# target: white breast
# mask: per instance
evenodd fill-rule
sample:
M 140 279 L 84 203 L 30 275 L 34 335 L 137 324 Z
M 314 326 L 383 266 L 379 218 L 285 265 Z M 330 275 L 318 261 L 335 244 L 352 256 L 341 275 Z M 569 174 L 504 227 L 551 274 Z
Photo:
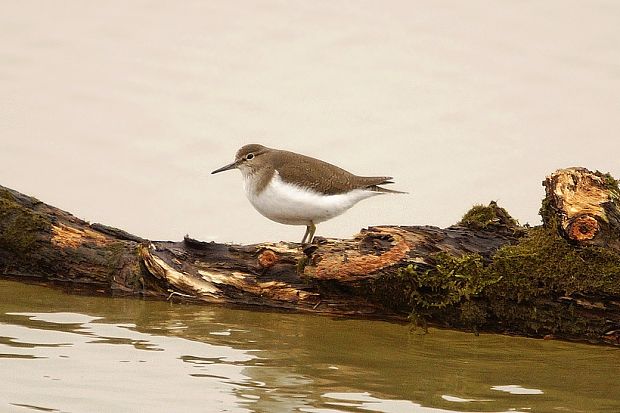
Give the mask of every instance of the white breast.
M 367 190 L 358 189 L 347 193 L 334 195 L 324 195 L 314 191 L 284 182 L 276 171 L 269 183 L 260 193 L 256 193 L 256 181 L 253 175 L 244 176 L 244 185 L 247 197 L 258 212 L 270 219 L 280 223 L 292 225 L 304 225 L 315 224 L 330 219 L 343 213 L 361 200 L 371 197 L 380 193 Z

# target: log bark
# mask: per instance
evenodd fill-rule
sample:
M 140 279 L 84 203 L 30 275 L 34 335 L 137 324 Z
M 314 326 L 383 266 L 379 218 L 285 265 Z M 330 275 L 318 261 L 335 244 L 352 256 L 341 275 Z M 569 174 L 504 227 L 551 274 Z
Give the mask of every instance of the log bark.
M 620 251 L 620 191 L 618 187 L 618 183 L 611 175 L 576 167 L 559 170 L 547 177 L 543 183 L 546 191 L 546 198 L 543 207 L 542 215 L 546 225 L 556 227 L 560 235 L 573 242 L 584 245 L 597 245 L 614 248 Z
M 349 240 L 319 238 L 310 246 L 281 242 L 250 245 L 236 245 L 197 241 L 187 237 L 181 242 L 150 241 L 101 224 L 90 224 L 70 214 L 8 188 L 0 187 L 0 271 L 7 278 L 59 286 L 70 292 L 91 292 L 215 304 L 259 307 L 339 315 L 400 320 L 412 319 L 417 323 L 474 331 L 494 331 L 538 337 L 544 336 L 618 344 L 620 335 L 620 255 L 616 254 L 617 199 L 613 187 L 602 187 L 583 170 L 557 171 L 546 180 L 547 196 L 543 203 L 545 227 L 521 227 L 496 203 L 474 207 L 458 225 L 443 229 L 429 226 L 388 226 L 370 227 Z M 560 237 L 549 234 L 556 230 L 572 242 L 573 227 L 582 225 L 577 216 L 593 217 L 598 226 L 587 245 L 570 245 Z M 545 274 L 547 257 L 563 264 L 563 258 L 553 257 L 559 250 L 563 256 L 575 255 L 576 264 L 567 262 L 570 274 L 585 273 L 578 281 L 571 280 L 559 263 Z M 572 174 L 578 174 L 577 190 L 563 183 Z M 583 191 L 591 195 L 588 201 L 575 201 Z M 595 259 L 590 266 L 584 258 Z M 552 222 L 561 224 L 551 230 Z

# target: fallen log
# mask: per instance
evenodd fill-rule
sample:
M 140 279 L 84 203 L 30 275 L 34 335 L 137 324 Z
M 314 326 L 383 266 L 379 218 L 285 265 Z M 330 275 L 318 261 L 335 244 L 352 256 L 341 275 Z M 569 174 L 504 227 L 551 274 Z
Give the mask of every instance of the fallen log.
M 544 224 L 538 227 L 521 226 L 494 202 L 473 207 L 458 224 L 445 229 L 427 226 L 384 226 L 367 228 L 349 240 L 317 238 L 311 246 L 283 242 L 240 245 L 200 242 L 187 237 L 181 242 L 149 241 L 108 226 L 89 223 L 31 197 L 0 186 L 0 268 L 3 277 L 64 287 L 68 292 L 88 292 L 229 305 L 252 306 L 339 315 L 404 320 L 472 331 L 491 331 L 538 337 L 553 337 L 620 345 L 620 252 L 618 246 L 618 185 L 611 176 L 571 167 L 551 174 L 543 183 L 547 191 L 541 211 Z

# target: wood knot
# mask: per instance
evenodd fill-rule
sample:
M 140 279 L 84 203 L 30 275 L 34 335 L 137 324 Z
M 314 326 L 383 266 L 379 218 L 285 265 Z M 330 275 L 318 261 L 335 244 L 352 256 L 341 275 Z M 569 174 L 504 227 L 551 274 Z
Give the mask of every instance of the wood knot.
M 259 254 L 258 259 L 258 263 L 260 267 L 265 269 L 271 267 L 277 263 L 279 259 L 277 255 L 274 251 L 267 249 L 266 249 Z
M 584 241 L 593 239 L 599 231 L 599 225 L 597 220 L 593 217 L 589 215 L 582 215 L 572 219 L 568 226 L 567 231 L 569 238 L 578 241 Z

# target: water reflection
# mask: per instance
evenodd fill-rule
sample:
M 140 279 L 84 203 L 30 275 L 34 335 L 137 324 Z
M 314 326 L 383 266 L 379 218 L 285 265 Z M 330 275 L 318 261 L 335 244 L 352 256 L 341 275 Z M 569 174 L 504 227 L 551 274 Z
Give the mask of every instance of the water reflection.
M 305 315 L 273 313 L 112 298 L 70 296 L 46 288 L 0 281 L 0 357 L 2 361 L 0 406 L 78 412 L 97 411 L 193 411 L 272 412 L 285 411 L 326 412 L 379 411 L 443 412 L 564 411 L 617 411 L 620 407 L 620 389 L 613 378 L 620 373 L 618 349 L 490 335 L 477 337 L 469 334 L 435 330 L 426 336 L 409 330 L 408 326 L 374 321 L 335 319 Z
M 216 410 L 245 411 L 232 387 L 250 380 L 244 373 L 244 363 L 256 358 L 249 352 L 228 346 L 197 342 L 176 337 L 156 335 L 137 331 L 134 323 L 109 324 L 101 317 L 91 317 L 74 313 L 49 313 L 11 312 L 3 320 L 0 333 L 4 338 L 0 351 L 6 355 L 4 364 L 11 376 L 10 384 L 0 397 L 6 405 L 24 406 L 66 411 L 91 411 L 95 405 L 97 411 L 168 411 L 171 407 L 184 411 L 198 411 L 208 397 Z M 210 365 L 178 362 L 189 358 L 210 360 Z M 23 365 L 23 357 L 36 358 L 37 362 Z
M 352 407 L 363 410 L 367 410 L 385 413 L 407 412 L 420 413 L 452 413 L 456 411 L 436 408 L 423 407 L 419 404 L 406 400 L 396 400 L 382 399 L 375 397 L 366 392 L 364 393 L 327 393 L 322 396 L 329 399 L 338 400 L 327 403 L 338 406 Z M 314 412 L 325 412 L 327 409 L 307 409 L 303 411 Z M 467 402 L 480 401 L 475 399 L 460 399 L 459 402 Z M 509 410 L 512 412 L 516 410 Z

